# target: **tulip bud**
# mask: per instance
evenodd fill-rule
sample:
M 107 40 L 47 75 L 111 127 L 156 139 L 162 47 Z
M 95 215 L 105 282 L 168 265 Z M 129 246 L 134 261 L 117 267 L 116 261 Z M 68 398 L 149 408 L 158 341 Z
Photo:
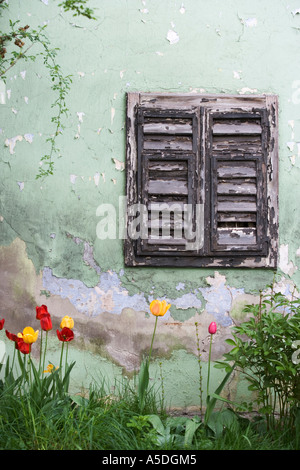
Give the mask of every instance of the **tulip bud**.
M 211 335 L 215 334 L 217 330 L 217 326 L 215 322 L 211 322 L 209 326 L 208 331 Z
M 49 313 L 47 316 L 46 314 L 40 319 L 40 323 L 42 330 L 47 331 L 51 330 L 52 328 L 52 321 Z

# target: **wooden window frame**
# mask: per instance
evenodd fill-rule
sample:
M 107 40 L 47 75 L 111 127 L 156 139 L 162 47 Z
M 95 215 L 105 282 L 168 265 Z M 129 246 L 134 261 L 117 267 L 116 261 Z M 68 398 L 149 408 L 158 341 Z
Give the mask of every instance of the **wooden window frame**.
M 199 249 L 187 251 L 169 246 L 165 249 L 159 245 L 157 250 L 149 249 L 148 241 L 136 240 L 126 236 L 124 244 L 125 266 L 205 267 L 214 267 L 267 268 L 276 269 L 278 253 L 278 99 L 276 95 L 175 94 L 171 93 L 165 94 L 130 92 L 127 97 L 126 146 L 126 176 L 127 222 L 130 223 L 130 208 L 135 204 L 147 202 L 147 188 L 156 186 L 155 182 L 147 183 L 147 169 L 150 161 L 156 161 L 160 158 L 164 163 L 187 160 L 190 173 L 188 177 L 189 198 L 203 206 L 203 244 Z M 155 119 L 161 115 L 163 120 L 174 116 L 180 119 L 191 118 L 192 126 L 192 144 L 188 151 L 176 150 L 145 150 L 143 146 L 143 134 L 146 130 L 144 119 L 151 116 Z M 230 179 L 220 179 L 215 175 L 231 171 L 237 171 L 239 165 L 247 167 L 249 173 L 244 175 L 245 181 L 244 187 L 249 187 L 249 201 L 256 200 L 256 208 L 251 216 L 251 203 L 244 197 L 249 207 L 249 213 L 244 212 L 236 216 L 238 204 L 234 198 L 235 214 L 227 208 L 220 216 L 221 201 L 223 188 L 229 195 L 232 187 Z M 243 142 L 236 149 L 226 148 L 226 134 L 220 145 L 218 140 L 223 134 L 227 122 L 231 122 L 230 132 L 238 134 L 241 128 L 249 137 L 249 141 Z M 241 220 L 249 219 L 249 229 L 240 230 L 226 229 L 239 215 Z M 255 139 L 260 143 L 258 155 L 251 146 Z M 217 240 L 226 240 L 226 235 L 230 243 L 223 245 Z M 239 238 L 237 246 L 234 245 L 235 232 Z M 235 130 L 235 119 L 239 124 Z M 247 236 L 251 242 L 248 246 Z M 222 204 L 226 208 L 226 201 Z

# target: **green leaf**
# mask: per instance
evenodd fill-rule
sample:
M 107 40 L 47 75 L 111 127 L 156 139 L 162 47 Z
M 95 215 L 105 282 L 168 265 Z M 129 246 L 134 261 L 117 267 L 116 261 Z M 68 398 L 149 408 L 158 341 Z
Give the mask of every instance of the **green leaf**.
M 165 435 L 165 428 L 161 420 L 158 415 L 148 415 L 148 419 L 151 424 L 156 431 L 158 433 L 163 436 Z
M 226 339 L 225 342 L 230 345 L 236 346 L 236 342 L 232 339 Z
M 204 418 L 204 424 L 207 424 L 210 417 L 216 404 L 217 399 L 214 395 L 214 397 L 210 398 L 207 404 L 207 406 Z M 235 367 L 235 362 L 233 365 L 227 373 L 221 383 L 217 388 L 215 392 L 216 395 L 220 395 L 222 391 L 230 377 Z
M 147 360 L 146 360 L 141 363 L 141 365 L 138 377 L 138 394 L 140 409 L 142 410 L 144 407 L 145 402 L 145 398 L 149 383 L 149 364 Z
M 240 349 L 238 346 L 234 348 L 230 351 L 231 354 L 234 355 L 238 353 Z
M 184 439 L 184 443 L 185 447 L 191 447 L 194 435 L 196 431 L 199 427 L 201 423 L 199 422 L 197 422 L 192 419 L 188 419 L 186 423 L 186 427 Z

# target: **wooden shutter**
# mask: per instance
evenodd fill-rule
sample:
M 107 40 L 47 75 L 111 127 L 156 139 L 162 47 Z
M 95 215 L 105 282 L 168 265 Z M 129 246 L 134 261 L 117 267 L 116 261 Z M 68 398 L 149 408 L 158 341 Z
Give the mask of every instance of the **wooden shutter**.
M 211 251 L 215 252 L 240 256 L 241 253 L 266 255 L 268 241 L 267 232 L 267 154 L 268 126 L 266 110 L 258 110 L 250 112 L 237 112 L 233 111 L 213 112 L 209 114 L 209 145 L 207 153 L 210 169 L 209 183 L 211 190 Z
M 144 222 L 147 227 L 147 233 L 144 232 L 144 237 L 139 239 L 137 243 L 137 255 L 143 255 L 170 256 L 186 254 L 191 255 L 194 251 L 187 248 L 193 240 L 187 230 L 187 222 L 193 224 L 190 228 L 195 230 L 194 209 L 197 198 L 197 170 L 198 152 L 197 147 L 198 121 L 196 113 L 173 109 L 160 110 L 140 108 L 137 116 L 138 188 L 138 200 L 146 209 Z M 188 207 L 192 217 L 188 222 L 187 211 Z
M 126 171 L 127 229 L 134 218 L 130 211 L 133 205 L 143 208 L 142 235 L 136 238 L 127 233 L 124 241 L 126 266 L 212 267 L 218 269 L 224 267 L 276 268 L 278 253 L 278 101 L 276 95 L 215 95 L 190 93 L 186 94 L 161 94 L 132 92 L 127 94 Z M 185 206 L 193 208 L 191 231 L 204 243 L 193 245 L 185 229 Z M 172 214 L 171 207 L 182 207 L 181 218 Z M 159 209 L 163 206 L 171 210 L 164 220 Z M 198 206 L 205 208 L 198 219 Z M 178 225 L 182 230 L 179 234 Z

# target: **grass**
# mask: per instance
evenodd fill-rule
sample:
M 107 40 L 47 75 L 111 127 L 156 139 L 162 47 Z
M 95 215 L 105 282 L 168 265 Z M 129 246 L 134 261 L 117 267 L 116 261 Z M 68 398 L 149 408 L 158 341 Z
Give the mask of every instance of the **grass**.
M 20 395 L 12 393 L 11 388 L 3 388 L 0 394 L 0 450 L 151 450 L 294 450 L 299 449 L 299 437 L 294 430 L 287 429 L 267 432 L 263 418 L 257 421 L 244 418 L 232 412 L 234 419 L 218 431 L 204 427 L 199 417 L 172 417 L 158 407 L 156 398 L 149 392 L 142 414 L 140 414 L 137 394 L 133 390 L 123 389 L 118 396 L 108 396 L 102 386 L 90 388 L 89 399 L 79 395 L 73 396 L 59 394 L 57 397 L 44 398 L 42 402 L 29 391 Z M 193 431 L 187 439 L 188 423 L 193 425 Z

